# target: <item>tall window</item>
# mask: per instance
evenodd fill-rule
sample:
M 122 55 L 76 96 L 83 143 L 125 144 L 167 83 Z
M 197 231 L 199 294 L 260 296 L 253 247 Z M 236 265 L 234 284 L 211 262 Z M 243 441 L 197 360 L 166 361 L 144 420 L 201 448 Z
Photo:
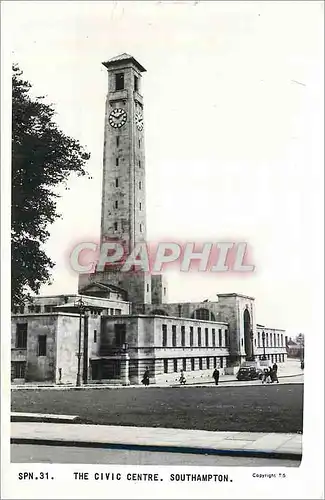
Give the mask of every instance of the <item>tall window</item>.
M 142 209 L 142 205 L 140 201 L 139 203 L 139 209 L 141 212 Z
M 212 332 L 212 346 L 215 347 L 216 345 L 216 337 L 215 330 L 213 327 Z
M 116 162 L 116 166 L 120 165 L 119 164 L 119 158 L 117 157 L 115 161 Z
M 205 328 L 205 345 L 208 346 L 209 346 L 209 332 L 208 328 Z
M 116 222 L 114 222 L 114 231 L 117 231 L 118 227 L 118 223 Z
M 260 344 L 261 337 L 260 336 L 260 332 L 258 332 L 258 346 L 260 346 L 261 342 Z
M 198 346 L 200 347 L 202 345 L 201 332 L 201 327 L 198 327 Z
M 162 326 L 162 346 L 165 347 L 167 346 L 167 326 L 168 325 L 164 324 Z
M 195 358 L 191 358 L 191 371 L 195 371 Z
M 117 210 L 118 206 L 118 200 L 115 200 L 115 207 Z
M 283 334 L 281 334 L 281 346 L 283 346 Z
M 116 314 L 114 315 L 121 315 L 122 310 L 120 309 L 115 309 L 114 313 Z
M 16 348 L 25 349 L 27 348 L 27 323 L 18 323 L 16 326 Z
M 26 362 L 22 361 L 24 362 L 14 362 L 12 363 L 13 367 L 13 378 L 22 379 L 26 378 L 25 377 L 26 366 Z
M 210 369 L 210 359 L 208 356 L 206 359 L 206 368 L 209 369 Z
M 181 326 L 181 346 L 184 347 L 185 345 L 185 326 Z
M 203 368 L 203 362 L 202 358 L 199 358 L 199 370 L 202 370 Z
M 229 333 L 227 329 L 225 331 L 225 343 L 226 347 L 229 347 L 230 344 Z
M 164 359 L 164 373 L 168 373 L 168 359 Z
M 117 177 L 115 180 L 115 187 L 118 187 L 119 186 L 119 182 Z
M 138 92 L 139 90 L 139 79 L 138 77 L 134 75 L 134 91 Z
M 46 346 L 47 348 L 47 336 L 45 335 L 39 335 L 38 338 L 38 356 L 45 356 L 47 355 L 47 351 Z
M 142 183 L 143 182 L 139 181 L 139 188 L 141 191 L 142 187 Z
M 96 343 L 97 343 L 97 330 L 94 330 L 94 335 L 93 342 Z
M 220 329 L 218 330 L 219 338 L 219 347 L 223 346 L 222 345 L 222 330 Z
M 186 371 L 187 366 L 185 365 L 187 365 L 186 360 L 186 358 L 183 358 L 183 362 L 182 363 L 183 367 L 183 371 Z
M 119 147 L 120 139 L 118 135 L 116 138 L 116 147 Z
M 138 163 L 139 167 L 140 169 L 141 167 L 141 161 L 140 159 Z
M 115 324 L 114 326 L 115 342 L 115 346 L 118 347 L 122 347 L 123 345 L 126 341 L 126 324 L 122 323 L 124 324 Z
M 266 334 L 266 345 L 268 348 L 269 344 L 269 336 L 267 332 Z
M 177 343 L 177 338 L 176 325 L 172 325 L 172 346 L 175 347 L 176 347 Z
M 174 368 L 174 372 L 177 372 L 177 359 L 174 359 L 173 362 Z
M 115 89 L 116 91 L 123 90 L 124 88 L 124 73 L 118 73 L 116 74 L 115 75 Z
M 140 232 L 142 232 L 142 224 L 139 225 Z
M 192 347 L 194 342 L 194 338 L 192 337 L 194 337 L 193 332 L 193 326 L 190 326 L 190 347 Z

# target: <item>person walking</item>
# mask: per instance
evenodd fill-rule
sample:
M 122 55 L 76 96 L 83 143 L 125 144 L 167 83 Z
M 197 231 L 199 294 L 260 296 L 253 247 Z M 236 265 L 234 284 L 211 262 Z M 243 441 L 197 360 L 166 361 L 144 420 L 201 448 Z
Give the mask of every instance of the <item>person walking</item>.
M 219 381 L 220 372 L 219 372 L 218 368 L 215 368 L 215 369 L 212 376 L 213 376 L 213 377 L 215 381 L 215 385 L 218 385 Z
M 279 383 L 278 376 L 277 377 L 278 367 L 276 363 L 276 361 L 273 365 L 272 370 L 272 381 L 275 382 Z
M 143 376 L 142 382 L 144 386 L 148 386 L 149 384 L 149 370 L 147 366 Z
M 186 384 L 186 380 L 185 378 L 183 369 L 181 369 L 180 374 L 180 376 L 179 381 L 181 385 L 185 385 Z

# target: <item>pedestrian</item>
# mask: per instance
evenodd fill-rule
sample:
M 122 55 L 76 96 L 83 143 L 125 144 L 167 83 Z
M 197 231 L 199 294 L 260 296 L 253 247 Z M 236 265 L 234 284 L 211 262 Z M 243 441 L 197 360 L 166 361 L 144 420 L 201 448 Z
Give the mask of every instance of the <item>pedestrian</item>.
M 271 374 L 269 369 L 265 368 L 264 371 L 262 379 L 262 383 L 270 383 L 271 378 Z
M 215 385 L 218 385 L 219 381 L 220 372 L 219 372 L 218 368 L 215 368 L 214 373 L 213 371 L 212 377 L 213 377 L 215 381 Z
M 142 382 L 144 386 L 148 386 L 149 384 L 149 370 L 147 366 L 143 376 Z
M 183 369 L 181 369 L 180 374 L 180 376 L 179 381 L 181 385 L 185 385 L 186 384 L 186 380 L 185 378 Z
M 275 382 L 279 383 L 278 377 L 277 375 L 278 367 L 276 363 L 276 361 L 273 365 L 272 370 L 272 381 Z

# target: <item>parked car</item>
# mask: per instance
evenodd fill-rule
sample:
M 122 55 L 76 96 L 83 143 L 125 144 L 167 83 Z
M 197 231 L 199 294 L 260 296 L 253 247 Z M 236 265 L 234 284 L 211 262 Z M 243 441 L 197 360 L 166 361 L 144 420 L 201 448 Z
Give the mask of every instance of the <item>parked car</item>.
M 254 362 L 244 362 L 240 367 L 236 377 L 238 381 L 245 380 L 254 380 L 261 379 L 263 375 L 263 370 L 259 364 L 260 363 Z

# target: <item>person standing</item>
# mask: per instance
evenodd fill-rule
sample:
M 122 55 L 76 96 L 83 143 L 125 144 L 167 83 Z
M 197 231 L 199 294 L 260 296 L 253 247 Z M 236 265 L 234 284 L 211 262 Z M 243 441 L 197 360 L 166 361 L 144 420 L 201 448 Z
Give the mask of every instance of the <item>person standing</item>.
M 149 370 L 147 366 L 143 376 L 142 382 L 144 386 L 148 386 L 149 384 Z
M 215 368 L 215 369 L 212 376 L 213 376 L 213 377 L 215 381 L 215 385 L 218 385 L 219 381 L 220 372 L 219 372 L 218 368 Z
M 185 385 L 186 384 L 186 380 L 185 378 L 183 369 L 181 369 L 179 382 L 180 382 L 181 385 Z
M 272 381 L 279 383 L 278 377 L 277 375 L 278 367 L 276 363 L 276 361 L 273 365 L 272 370 L 273 374 Z

